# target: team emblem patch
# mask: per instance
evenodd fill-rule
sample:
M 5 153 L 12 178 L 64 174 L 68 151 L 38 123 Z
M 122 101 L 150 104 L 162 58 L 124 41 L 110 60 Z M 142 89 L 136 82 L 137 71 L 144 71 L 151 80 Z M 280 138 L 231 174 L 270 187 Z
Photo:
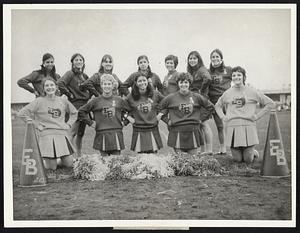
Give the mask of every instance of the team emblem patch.
M 140 103 L 137 107 L 138 110 L 143 113 L 147 113 L 151 111 L 152 108 L 151 103 Z
M 212 76 L 212 82 L 215 84 L 220 84 L 221 83 L 223 78 L 221 77 L 223 76 L 219 76 L 215 75 L 216 76 Z
M 184 114 L 189 114 L 193 112 L 193 104 L 189 103 L 190 104 L 182 103 L 179 105 L 179 110 Z
M 237 108 L 240 108 L 244 106 L 246 102 L 245 98 L 243 97 L 238 97 L 240 98 L 235 98 L 232 102 L 233 105 L 236 105 Z
M 48 114 L 52 115 L 52 118 L 59 118 L 61 115 L 61 110 L 60 109 L 56 109 L 48 107 Z
M 111 118 L 115 116 L 115 108 L 113 107 L 104 107 L 103 110 L 103 112 L 102 112 L 105 117 L 107 118 Z

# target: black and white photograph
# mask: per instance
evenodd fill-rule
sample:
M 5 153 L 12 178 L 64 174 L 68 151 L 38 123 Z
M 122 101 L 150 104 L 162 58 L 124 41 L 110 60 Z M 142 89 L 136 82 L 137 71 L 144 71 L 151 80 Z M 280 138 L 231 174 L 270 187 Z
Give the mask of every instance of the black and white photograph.
M 4 4 L 3 10 L 4 148 L 4 227 L 89 227 L 187 229 L 191 227 L 296 227 L 296 4 Z

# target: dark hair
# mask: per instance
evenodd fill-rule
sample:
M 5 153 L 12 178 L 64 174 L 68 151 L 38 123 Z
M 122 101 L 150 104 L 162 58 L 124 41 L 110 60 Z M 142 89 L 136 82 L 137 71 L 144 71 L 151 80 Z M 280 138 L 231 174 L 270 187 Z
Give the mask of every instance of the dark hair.
M 100 67 L 98 72 L 101 73 L 105 73 L 104 70 L 104 66 L 103 68 L 102 64 L 106 59 L 109 59 L 112 63 L 113 61 L 113 59 L 111 55 L 107 54 L 105 54 L 102 58 L 101 60 Z M 113 68 L 112 66 L 112 69 L 107 73 L 112 74 Z
M 203 61 L 199 53 L 200 52 L 195 51 L 191 51 L 193 52 L 190 52 L 187 58 L 187 71 L 192 74 L 193 72 L 197 71 L 200 67 L 204 66 Z M 191 55 L 193 55 L 197 57 L 198 59 L 198 64 L 194 67 L 190 66 L 189 63 L 189 59 Z
M 42 58 L 42 63 L 43 63 L 50 58 L 53 58 L 54 60 L 54 56 L 53 55 L 49 53 L 45 53 Z
M 174 62 L 175 70 L 178 64 L 178 57 L 174 55 L 168 55 L 165 59 L 165 64 L 166 62 L 166 61 L 171 60 Z
M 54 61 L 54 57 L 53 55 L 49 53 L 45 53 L 42 58 L 42 62 L 41 66 L 40 64 L 41 68 L 42 69 L 38 70 L 39 73 L 44 75 L 46 78 L 47 74 L 47 71 L 43 65 L 44 62 L 50 58 L 52 58 Z M 50 72 L 50 76 L 55 80 L 56 80 L 56 71 L 55 64 Z
M 211 62 L 210 64 L 210 69 L 209 67 L 210 71 L 212 71 L 213 73 L 214 70 L 219 69 L 222 71 L 225 69 L 225 65 L 223 59 L 223 54 L 221 50 L 219 49 L 214 49 L 210 54 L 210 60 L 211 58 L 213 53 L 215 53 L 219 54 L 220 58 L 221 56 L 222 61 L 221 65 L 218 67 L 213 67 Z
M 152 73 L 150 65 L 148 64 L 148 67 L 146 73 L 142 75 L 146 76 L 147 79 L 151 77 L 152 75 Z M 137 63 L 139 66 L 139 61 L 142 59 L 144 59 L 149 63 L 149 60 L 147 56 L 146 55 L 142 55 L 137 58 Z M 138 67 L 138 72 L 143 73 L 140 68 L 141 67 Z
M 45 96 L 45 93 L 46 95 L 44 88 L 45 82 L 48 81 L 52 81 L 56 86 L 57 88 L 57 84 L 56 81 L 51 78 L 48 77 L 42 80 L 42 90 Z
M 76 53 L 73 55 L 72 56 L 70 60 L 72 64 L 72 70 L 74 73 L 83 72 L 85 67 L 85 60 L 83 56 L 83 55 L 80 54 L 80 53 Z M 83 62 L 83 66 L 81 71 L 79 71 L 74 65 L 73 63 L 74 59 L 78 56 L 80 56 L 82 58 Z
M 137 85 L 137 81 L 139 77 L 144 77 L 148 80 L 147 76 L 146 78 L 142 73 L 139 73 L 135 78 L 134 80 L 134 84 L 133 84 L 131 93 L 134 100 L 136 101 L 140 99 L 141 93 L 140 95 L 139 89 Z M 148 84 L 146 90 L 146 94 L 147 98 L 152 98 L 154 93 L 152 85 L 148 82 Z
M 246 76 L 246 72 L 245 69 L 239 66 L 235 66 L 237 67 L 233 67 L 232 70 L 232 74 L 235 72 L 239 72 L 243 74 L 243 84 L 245 85 Z
M 179 73 L 179 74 L 176 81 L 178 85 L 179 81 L 183 81 L 187 80 L 190 84 L 191 85 L 193 81 L 193 79 L 191 75 L 188 73 L 183 72 Z

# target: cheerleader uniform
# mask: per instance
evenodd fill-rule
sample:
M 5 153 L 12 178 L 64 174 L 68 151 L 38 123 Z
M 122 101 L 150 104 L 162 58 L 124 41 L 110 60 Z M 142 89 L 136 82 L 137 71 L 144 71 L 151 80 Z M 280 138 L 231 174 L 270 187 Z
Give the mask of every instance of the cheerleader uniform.
M 91 77 L 83 83 L 82 83 L 81 87 L 85 90 L 85 89 L 87 90 L 93 95 L 97 97 L 100 95 L 102 95 L 103 91 L 100 83 L 101 77 L 104 73 L 97 72 Z M 111 74 L 115 79 L 118 83 L 118 88 L 117 90 L 113 90 L 113 94 L 122 96 L 125 95 L 125 96 L 129 93 L 128 90 L 122 88 L 122 83 L 119 78 L 115 74 Z
M 46 76 L 42 70 L 36 70 L 38 71 L 34 71 L 30 74 L 18 80 L 17 84 L 22 88 L 32 93 L 34 93 L 34 91 L 37 91 L 39 94 L 39 96 L 45 96 L 45 94 L 43 90 L 43 80 L 47 79 L 45 78 L 49 78 L 51 79 L 56 83 L 57 81 L 60 77 L 56 72 L 54 76 L 47 75 Z M 29 84 L 30 82 L 33 86 L 33 89 Z M 55 94 L 59 95 L 59 93 L 57 93 Z
M 198 93 L 202 95 L 207 98 L 208 98 L 209 86 L 211 81 L 211 77 L 210 74 L 207 69 L 203 66 L 189 74 L 193 77 L 193 81 L 190 88 L 192 92 Z M 205 109 L 201 109 L 201 121 L 203 122 L 207 120 L 211 117 L 212 112 L 206 111 Z
M 78 109 L 82 106 L 87 103 L 91 96 L 88 90 L 82 90 L 84 89 L 80 86 L 88 79 L 88 76 L 84 73 L 80 72 L 75 69 L 66 72 L 63 76 L 57 83 L 61 93 L 66 95 L 67 96 L 69 101 Z M 77 135 L 82 137 L 84 134 L 86 126 L 86 124 L 77 121 L 76 123 L 75 130 Z
M 178 91 L 179 89 L 177 82 L 177 78 L 179 74 L 175 69 L 174 71 L 168 72 L 169 73 L 165 76 L 163 84 L 163 95 L 166 96 L 169 94 L 173 93 Z
M 148 98 L 145 96 L 141 95 L 139 100 L 134 100 L 130 93 L 126 99 L 127 104 L 129 107 L 129 114 L 135 119 L 135 123 L 133 125 L 133 130 L 131 146 L 131 150 L 142 153 L 149 152 L 154 152 L 163 147 L 162 142 L 158 127 L 158 122 L 156 117 L 158 112 L 158 104 L 163 98 L 162 94 L 154 90 L 153 98 Z
M 199 128 L 201 116 L 200 108 L 203 107 L 209 112 L 211 113 L 214 108 L 212 104 L 205 98 L 199 94 L 191 92 L 183 94 L 178 91 L 169 95 L 162 100 L 161 105 L 161 110 L 164 114 L 163 121 L 168 122 L 170 121 L 169 128 L 169 132 L 167 145 L 176 149 L 187 150 L 194 149 L 199 147 L 204 144 L 203 138 L 201 136 L 200 128 Z M 167 113 L 170 118 L 167 118 Z
M 256 120 L 263 116 L 267 112 L 271 110 L 274 106 L 274 102 L 268 97 L 262 94 L 253 88 L 246 86 L 240 87 L 236 87 L 234 86 L 229 89 L 220 97 L 215 106 L 216 111 L 222 120 L 225 116 L 221 107 L 225 106 L 226 110 L 226 116 L 227 120 L 225 123 L 225 132 L 226 136 L 225 140 L 225 144 L 230 147 L 246 147 L 255 145 L 259 143 L 258 138 L 256 126 Z M 257 103 L 264 107 L 259 113 L 255 114 Z
M 220 97 L 221 97 L 223 93 L 231 87 L 231 80 L 232 82 L 231 73 L 231 67 L 227 66 L 225 67 L 221 65 L 220 67 L 215 68 L 211 66 L 209 71 L 210 71 L 211 76 L 212 80 L 209 86 L 209 91 L 208 95 L 211 102 L 215 105 Z M 223 129 L 223 123 L 216 113 L 213 113 L 213 115 L 216 125 L 218 129 Z
M 19 111 L 18 116 L 20 117 L 31 118 L 31 114 L 32 115 L 38 138 L 38 141 L 42 157 L 52 159 L 70 155 L 72 155 L 75 151 L 70 141 L 68 133 L 72 123 L 76 120 L 77 112 L 76 108 L 67 100 L 61 97 L 56 96 L 54 99 L 46 97 L 37 97 L 34 101 L 27 105 Z M 67 123 L 65 121 L 65 113 L 69 113 L 70 117 Z
M 95 126 L 96 134 L 94 140 L 93 148 L 102 152 L 122 151 L 125 148 L 124 143 L 122 128 L 123 128 L 122 119 L 122 115 L 126 107 L 126 103 L 121 97 L 115 96 L 105 97 L 102 95 L 93 99 L 79 109 L 78 116 L 79 121 L 87 123 L 88 125 L 92 125 L 93 122 L 88 116 L 91 111 L 93 112 L 96 123 L 96 128 Z

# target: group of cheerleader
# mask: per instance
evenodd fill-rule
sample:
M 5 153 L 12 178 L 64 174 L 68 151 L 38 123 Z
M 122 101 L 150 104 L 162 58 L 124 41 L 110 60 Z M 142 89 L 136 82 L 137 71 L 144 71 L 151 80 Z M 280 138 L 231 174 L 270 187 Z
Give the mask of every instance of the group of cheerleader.
M 232 68 L 224 64 L 222 52 L 218 49 L 214 49 L 210 55 L 211 62 L 208 70 L 205 66 L 199 52 L 193 51 L 188 54 L 187 63 L 187 72 L 178 72 L 176 68 L 178 64 L 178 58 L 172 54 L 165 58 L 165 65 L 168 72 L 163 81 L 151 70 L 148 57 L 144 55 L 137 57 L 138 71 L 133 73 L 123 82 L 113 72 L 113 58 L 109 55 L 104 55 L 100 63 L 99 71 L 90 77 L 84 73 L 85 59 L 81 54 L 77 53 L 71 57 L 71 69 L 61 77 L 56 73 L 53 56 L 49 53 L 43 54 L 41 69 L 35 71 L 18 81 L 19 86 L 35 94 L 37 98 L 19 111 L 18 115 L 26 120 L 33 120 L 35 125 L 42 157 L 46 168 L 54 171 L 57 167 L 57 158 L 61 158 L 62 166 L 71 167 L 74 153 L 79 158 L 82 153 L 82 141 L 85 131 L 86 125 L 93 126 L 96 132 L 93 144 L 93 148 L 99 151 L 102 156 L 111 155 L 119 155 L 125 147 L 122 130 L 124 126 L 132 125 L 132 131 L 131 150 L 137 153 L 156 153 L 163 147 L 159 126 L 160 121 L 166 123 L 169 133 L 167 143 L 176 153 L 185 152 L 192 154 L 213 154 L 213 135 L 208 120 L 213 118 L 216 124 L 220 146 L 219 154 L 226 154 L 226 146 L 230 147 L 232 156 L 235 161 L 251 163 L 258 155 L 254 147 L 258 142 L 256 126 L 256 121 L 272 108 L 274 104 L 272 100 L 255 89 L 245 85 L 246 75 L 246 70 L 239 66 Z M 262 107 L 257 111 L 258 103 Z

